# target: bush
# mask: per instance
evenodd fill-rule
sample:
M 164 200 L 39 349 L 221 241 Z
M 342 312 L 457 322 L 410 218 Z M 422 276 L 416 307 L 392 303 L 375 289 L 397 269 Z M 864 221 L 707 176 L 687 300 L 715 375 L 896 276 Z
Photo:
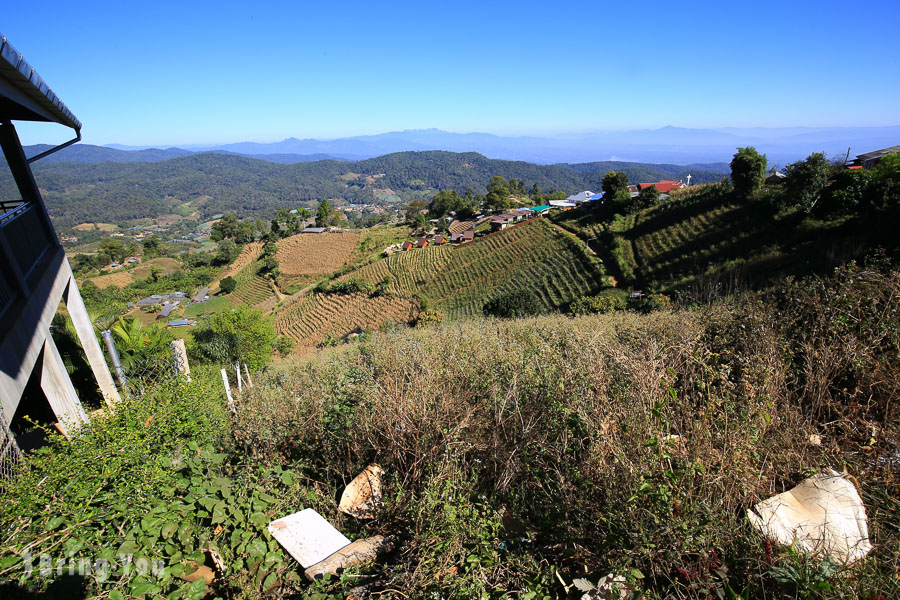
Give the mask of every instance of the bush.
M 194 334 L 192 348 L 196 356 L 203 360 L 220 365 L 226 365 L 241 362 L 246 363 L 252 371 L 261 369 L 270 362 L 277 340 L 271 318 L 264 317 L 260 310 L 242 306 L 234 310 L 217 313 L 204 318 Z
M 542 310 L 541 305 L 533 293 L 527 290 L 517 290 L 504 293 L 492 299 L 483 305 L 483 313 L 487 316 L 492 316 L 500 318 L 514 318 L 530 316 L 539 314 Z
M 569 310 L 572 314 L 581 315 L 600 313 L 608 313 L 627 309 L 627 303 L 624 292 L 622 293 L 608 293 L 587 297 L 583 296 L 571 304 Z
M 220 281 L 220 292 L 223 294 L 229 294 L 233 292 L 237 287 L 237 283 L 235 279 L 231 276 L 227 276 Z
M 359 277 L 353 277 L 349 279 L 332 283 L 327 289 L 327 293 L 334 294 L 348 295 L 353 293 L 364 292 L 368 292 L 372 291 L 374 286 L 368 281 Z
M 430 308 L 423 310 L 421 310 L 416 319 L 416 327 L 423 328 L 438 325 L 444 322 L 444 317 L 443 312 L 437 309 Z

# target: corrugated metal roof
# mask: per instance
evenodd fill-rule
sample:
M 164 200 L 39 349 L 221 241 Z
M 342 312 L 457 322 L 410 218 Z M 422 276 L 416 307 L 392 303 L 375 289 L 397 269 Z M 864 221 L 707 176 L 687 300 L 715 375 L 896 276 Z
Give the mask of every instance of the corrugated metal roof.
M 0 35 L 0 102 L 0 110 L 5 117 L 14 120 L 45 121 L 58 123 L 77 130 L 81 130 L 82 124 L 49 87 L 35 70 L 9 42 L 5 36 Z

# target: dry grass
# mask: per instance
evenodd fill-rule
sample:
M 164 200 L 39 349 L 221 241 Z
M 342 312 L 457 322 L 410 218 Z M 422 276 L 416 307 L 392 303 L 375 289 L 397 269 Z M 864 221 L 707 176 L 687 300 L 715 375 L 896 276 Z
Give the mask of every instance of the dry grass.
M 898 549 L 900 543 L 897 472 L 880 458 L 898 450 L 900 274 L 855 270 L 828 282 L 806 282 L 781 299 L 770 297 L 686 312 L 568 318 L 556 316 L 517 321 L 467 321 L 435 329 L 376 334 L 372 339 L 282 367 L 245 396 L 234 428 L 238 445 L 254 459 L 302 464 L 308 476 L 337 489 L 370 461 L 378 461 L 390 475 L 387 506 L 365 533 L 391 533 L 404 540 L 403 549 L 383 566 L 386 583 L 407 597 L 474 597 L 492 590 L 522 594 L 531 589 L 565 598 L 564 590 L 548 572 L 551 564 L 565 581 L 638 569 L 647 598 L 727 597 L 728 588 L 752 598 L 898 597 Z M 829 580 L 815 563 L 803 563 L 782 548 L 769 549 L 746 522 L 745 509 L 826 467 L 845 468 L 860 480 L 876 550 L 859 566 Z M 806 569 L 791 584 L 772 575 L 786 567 Z M 504 511 L 516 516 L 525 532 L 513 533 L 502 526 Z M 813 432 L 824 437 L 821 447 L 808 443 Z M 834 590 L 813 587 L 821 576 Z

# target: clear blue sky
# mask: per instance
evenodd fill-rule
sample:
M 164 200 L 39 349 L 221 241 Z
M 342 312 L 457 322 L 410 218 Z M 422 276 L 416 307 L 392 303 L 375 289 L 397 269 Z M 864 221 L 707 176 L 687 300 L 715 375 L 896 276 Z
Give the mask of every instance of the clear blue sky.
M 273 141 L 292 136 L 323 138 L 430 127 L 459 132 L 482 131 L 507 135 L 659 127 L 900 125 L 900 63 L 895 38 L 900 9 L 898 0 L 878 0 L 856 5 L 845 1 L 713 2 L 501 2 L 405 3 L 170 1 L 67 2 L 5 2 L 0 29 L 83 122 L 86 143 L 171 144 Z M 63 139 L 66 132 L 19 127 L 25 143 Z

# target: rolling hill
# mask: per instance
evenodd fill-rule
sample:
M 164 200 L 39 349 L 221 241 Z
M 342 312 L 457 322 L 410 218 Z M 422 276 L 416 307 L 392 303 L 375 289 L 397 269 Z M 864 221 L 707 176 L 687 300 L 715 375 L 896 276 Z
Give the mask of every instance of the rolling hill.
M 358 203 L 379 203 L 378 197 L 388 190 L 402 201 L 429 199 L 439 189 L 482 192 L 493 175 L 519 179 L 529 186 L 536 181 L 543 190 L 559 189 L 571 194 L 586 189 L 599 190 L 603 175 L 611 168 L 621 168 L 635 181 L 653 181 L 692 174 L 695 183 L 721 180 L 721 172 L 693 170 L 673 165 L 660 166 L 635 163 L 592 163 L 588 165 L 538 165 L 533 163 L 488 159 L 478 153 L 429 152 L 403 152 L 355 162 L 328 160 L 290 164 L 279 164 L 235 155 L 211 153 L 195 154 L 157 162 L 100 163 L 39 162 L 34 165 L 35 175 L 55 224 L 62 228 L 93 220 L 100 214 L 111 223 L 126 224 L 132 220 L 174 213 L 196 213 L 202 221 L 229 210 L 245 217 L 269 219 L 276 208 L 291 208 L 301 205 L 313 206 L 318 200 L 326 198 Z M 0 193 L 12 198 L 17 194 L 11 176 L 6 172 L 0 176 Z M 355 178 L 350 175 L 384 175 L 370 184 Z

